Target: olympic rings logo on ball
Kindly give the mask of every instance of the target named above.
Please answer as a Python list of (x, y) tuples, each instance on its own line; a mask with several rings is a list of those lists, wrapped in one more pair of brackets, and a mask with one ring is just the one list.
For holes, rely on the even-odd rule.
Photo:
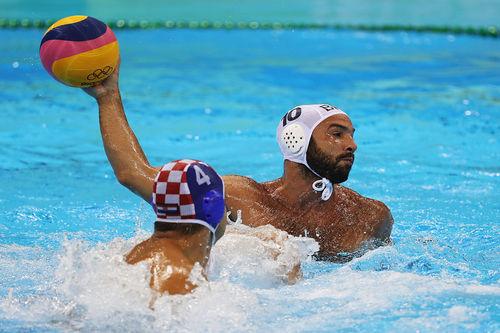
[(91, 81), (96, 80), (102, 79), (104, 78), (112, 72), (113, 68), (110, 66), (105, 66), (104, 68), (100, 69), (100, 68), (95, 70), (87, 76), (87, 80)]

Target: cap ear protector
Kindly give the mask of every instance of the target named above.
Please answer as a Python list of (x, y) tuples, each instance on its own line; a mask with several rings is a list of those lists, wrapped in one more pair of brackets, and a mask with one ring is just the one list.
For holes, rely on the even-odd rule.
[(224, 197), (222, 193), (213, 189), (207, 192), (204, 196), (202, 202), (202, 208), (205, 219), (209, 224), (213, 225), (217, 225), (224, 215), (225, 208)]
[(291, 124), (283, 128), (280, 139), (283, 147), (285, 149), (291, 154), (296, 155), (300, 154), (305, 148), (306, 144), (306, 138), (304, 128), (299, 124)]

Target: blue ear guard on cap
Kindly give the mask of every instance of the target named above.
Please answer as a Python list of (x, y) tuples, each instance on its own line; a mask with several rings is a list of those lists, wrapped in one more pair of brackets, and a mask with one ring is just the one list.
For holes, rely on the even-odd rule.
[(223, 194), (213, 188), (212, 190), (208, 191), (203, 198), (202, 204), (202, 208), (204, 216), (205, 216), (204, 220), (213, 226), (217, 226), (224, 215), (225, 206)]
[(223, 181), (219, 175), (209, 166), (202, 162), (193, 162), (188, 168), (186, 172), (186, 178), (190, 193), (194, 207), (195, 219), (208, 227), (214, 232), (223, 218), (225, 209), (224, 196), (224, 186)]

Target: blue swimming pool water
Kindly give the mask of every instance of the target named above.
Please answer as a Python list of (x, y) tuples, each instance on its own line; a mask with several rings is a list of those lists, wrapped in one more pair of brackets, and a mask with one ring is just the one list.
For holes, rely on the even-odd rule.
[[(42, 31), (0, 31), (0, 184), (0, 331), (151, 331), (161, 329), (175, 331), (349, 331), (494, 332), (499, 330), (499, 261), (500, 175), (498, 134), (500, 129), (500, 45), (498, 40), (449, 35), (315, 31), (118, 31), (122, 55), (121, 88), (127, 115), (151, 162), (157, 165), (175, 158), (189, 157), (205, 160), (223, 174), (244, 174), (263, 182), (281, 176), (282, 162), (274, 136), (275, 125), (285, 111), (297, 104), (328, 102), (349, 112), (357, 129), (358, 156), (347, 185), (362, 194), (385, 202), (391, 208), (395, 221), (393, 233), (394, 246), (375, 250), (345, 265), (312, 261), (304, 262), (304, 279), (292, 287), (275, 281), (275, 270), (255, 254), (251, 245), (228, 245), (219, 255), (222, 262), (235, 263), (188, 297), (163, 297), (153, 313), (147, 307), (150, 293), (145, 283), (146, 269), (124, 265), (120, 256), (150, 231), (153, 215), (149, 208), (116, 182), (102, 150), (95, 103), (80, 91), (58, 84), (45, 73), (39, 63), (37, 51)], [(270, 285), (260, 283), (268, 278)]]

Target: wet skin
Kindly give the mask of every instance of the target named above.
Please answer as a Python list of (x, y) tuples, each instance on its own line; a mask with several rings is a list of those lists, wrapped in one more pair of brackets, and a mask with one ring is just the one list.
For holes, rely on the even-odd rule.
[(183, 226), (179, 225), (180, 228), (168, 231), (161, 231), (156, 229), (154, 233), (151, 237), (135, 246), (125, 257), (125, 261), (130, 264), (136, 264), (143, 261), (150, 261), (150, 287), (155, 290), (161, 293), (176, 294), (185, 294), (190, 292), (197, 286), (194, 282), (190, 280), (190, 275), (195, 263), (199, 263), (202, 268), (206, 267), (211, 249), (211, 237), (210, 233), (207, 229), (197, 226), (193, 228), (187, 224), (186, 228), (195, 230), (180, 230)]
[[(270, 224), (295, 236), (307, 235), (316, 239), (320, 245), (319, 257), (334, 260), (345, 260), (338, 254), (357, 252), (365, 243), (373, 241), (375, 245), (389, 244), (393, 221), (389, 209), (381, 202), (364, 197), (345, 187), (336, 184), (331, 198), (327, 201), (321, 201), (321, 194), (314, 191), (310, 185), (319, 178), (300, 164), (285, 160), (283, 176), (273, 181), (263, 183), (259, 183), (250, 178), (241, 176), (224, 176), (226, 195), (226, 205), (234, 220), (237, 211), (241, 209), (243, 223), (252, 226)], [(118, 70), (112, 76), (96, 87), (84, 89), (98, 101), (101, 132), (106, 153), (119, 182), (144, 199), (149, 202), (155, 178), (160, 168), (150, 165), (126, 119), (118, 86)], [(316, 127), (312, 136), (318, 150), (330, 157), (340, 169), (349, 171), (354, 161), (353, 156), (357, 148), (353, 136), (354, 130), (350, 119), (343, 115), (336, 115), (326, 119)], [(167, 122), (165, 126), (176, 126)], [(336, 161), (340, 156), (345, 158)]]

